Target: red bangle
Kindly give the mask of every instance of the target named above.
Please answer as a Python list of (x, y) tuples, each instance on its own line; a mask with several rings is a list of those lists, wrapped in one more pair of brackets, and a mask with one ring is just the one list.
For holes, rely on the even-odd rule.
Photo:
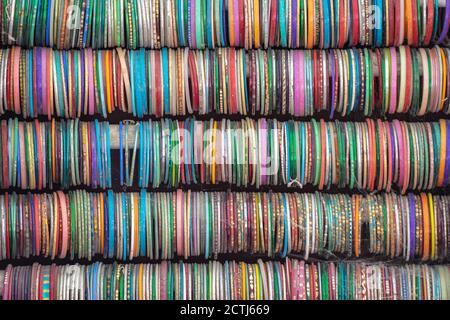
[(411, 91), (412, 85), (412, 72), (410, 66), (412, 65), (411, 48), (407, 46), (403, 48), (405, 48), (406, 58), (406, 81), (405, 104), (402, 111), (405, 112), (411, 107), (412, 99), (412, 89)]
[(188, 55), (188, 62), (190, 75), (191, 83), (192, 103), (192, 109), (196, 112), (198, 112), (199, 106), (198, 84), (197, 75), (195, 64), (195, 60), (193, 51), (190, 51)]
[(401, 34), (400, 35), (401, 23), (404, 23), (404, 21), (401, 21), (401, 1), (393, 1), (393, 3), (395, 7), (394, 15), (395, 17), (395, 33), (394, 31), (395, 37), (394, 42), (393, 42), (395, 46), (400, 46), (402, 43), (403, 39), (400, 38)]
[(269, 47), (273, 47), (275, 44), (276, 23), (277, 13), (277, 1), (273, 1), (271, 2), (270, 13), (270, 17), (269, 36)]
[(359, 18), (359, 14), (360, 10), (359, 5), (359, 1), (352, 0), (352, 27), (353, 25), (352, 34), (352, 41), (351, 46), (357, 46), (359, 41), (359, 24), (360, 26)]
[(388, 2), (389, 8), (389, 12), (387, 12), (388, 17), (389, 21), (389, 34), (386, 43), (387, 46), (392, 46), (394, 45), (395, 37), (399, 32), (397, 32), (395, 23), (396, 25), (395, 6), (395, 2), (399, 2), (400, 1), (390, 0)]
[(246, 14), (244, 12), (244, 1), (238, 1), (239, 19), (239, 43), (236, 44), (240, 47), (243, 47), (245, 44), (245, 36), (246, 32), (245, 27), (245, 23), (244, 18)]
[(434, 4), (435, 0), (428, 0), (427, 3), (427, 10), (428, 8), (426, 27), (424, 39), (422, 43), (422, 45), (426, 46), (430, 46), (431, 38), (433, 33), (434, 15)]

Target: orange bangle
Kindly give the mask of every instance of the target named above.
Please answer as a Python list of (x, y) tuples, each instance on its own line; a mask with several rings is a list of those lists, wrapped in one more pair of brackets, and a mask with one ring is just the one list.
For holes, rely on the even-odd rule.
[(308, 22), (307, 43), (307, 47), (308, 49), (312, 49), (314, 44), (314, 0), (308, 0), (307, 6), (307, 18)]
[(260, 15), (259, 0), (254, 0), (253, 9), (254, 7), (254, 16), (253, 14), (254, 20), (254, 45), (256, 49), (260, 47), (260, 19), (259, 21)]
[(413, 30), (412, 23), (412, 10), (411, 6), (412, 4), (411, 2), (413, 1), (405, 1), (405, 11), (406, 29), (407, 33), (406, 35), (407, 39), (407, 43), (410, 44), (412, 43), (412, 28)]
[(442, 187), (443, 185), (444, 176), (446, 160), (446, 134), (447, 136), (446, 128), (446, 124), (445, 120), (441, 119), (440, 122), (440, 131), (441, 135), (440, 144), (440, 156), (439, 171), (438, 176), (437, 187)]
[(422, 261), (426, 261), (429, 259), (430, 243), (430, 220), (428, 204), (428, 200), (426, 194), (422, 193), (420, 195), (422, 206), (423, 231), (423, 250)]
[(111, 90), (110, 86), (111, 82), (110, 71), (109, 51), (105, 51), (103, 57), (102, 62), (105, 66), (104, 71), (105, 69), (105, 80), (104, 84), (106, 93), (106, 104), (107, 112), (110, 113), (112, 112), (111, 103)]
[(229, 41), (229, 45), (231, 46), (235, 46), (234, 24), (234, 10), (233, 5), (234, 0), (228, 0), (228, 17)]

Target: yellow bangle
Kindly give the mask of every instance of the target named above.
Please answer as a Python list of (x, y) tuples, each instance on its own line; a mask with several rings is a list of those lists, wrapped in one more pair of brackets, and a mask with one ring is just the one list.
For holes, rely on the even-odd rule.
[(436, 237), (435, 228), (435, 217), (433, 199), (431, 194), (429, 192), (428, 197), (429, 206), (430, 224), (430, 229), (431, 237), (430, 235), (431, 241), (431, 249), (430, 256), (431, 260), (435, 260), (436, 258), (435, 238)]
[(441, 67), (442, 72), (441, 77), (442, 75), (441, 84), (442, 84), (441, 91), (439, 110), (437, 111), (442, 111), (445, 103), (446, 92), (447, 86), (447, 61), (444, 52), (443, 48), (439, 48), (442, 64), (442, 69)]
[(246, 264), (243, 262), (241, 262), (241, 267), (242, 285), (241, 284), (242, 292), (242, 300), (246, 300), (247, 299), (246, 284)]

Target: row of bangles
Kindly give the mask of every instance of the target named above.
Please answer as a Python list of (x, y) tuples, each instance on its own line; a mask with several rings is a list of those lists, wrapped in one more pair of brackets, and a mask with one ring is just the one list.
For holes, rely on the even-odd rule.
[(329, 50), (250, 50), (227, 48), (212, 50), (169, 49), (155, 50), (95, 50), (89, 49), (62, 51), (45, 48), (23, 49), (15, 47), (0, 50), (0, 114), (8, 112), (30, 118), (41, 116), (52, 117), (73, 118), (89, 115), (101, 115), (105, 118), (116, 110), (141, 118), (147, 116), (154, 117), (216, 114), (237, 115), (286, 115), (294, 117), (307, 117), (323, 112), (332, 118), (336, 115), (343, 117), (358, 113), (368, 116), (375, 115), (392, 115), (406, 113), (416, 117), (434, 113), (450, 114), (450, 49), (436, 46), (430, 49), (402, 47), (397, 48)]
[(0, 177), (0, 188), (7, 189), (11, 187), (23, 189), (67, 188), (73, 186), (88, 186), (94, 188), (111, 188), (113, 184), (148, 188), (222, 184), (239, 187), (276, 185), (301, 189), (309, 184), (322, 191), (334, 187), (368, 191), (395, 190), (404, 193), (409, 190), (428, 190), (448, 187), (450, 180), (450, 121), (442, 119), (436, 122), (421, 122), (385, 121), (368, 119), (364, 122), (329, 122), (312, 120), (308, 122), (284, 121), (268, 119), (232, 121), (226, 120), (196, 121), (193, 117), (183, 121), (166, 119), (157, 121), (151, 120), (133, 123), (124, 122), (114, 125), (107, 122), (70, 120), (43, 122), (24, 122), (14, 119), (0, 120), (0, 162), (2, 170)]
[[(394, 265), (347, 262), (334, 263), (330, 262), (307, 263), (293, 259), (287, 259), (283, 262), (275, 261), (251, 263), (228, 261), (222, 263), (214, 261), (207, 263), (176, 263), (164, 261), (158, 264), (110, 264), (96, 263), (89, 265), (47, 265), (35, 264), (28, 266), (7, 267), (5, 271), (0, 271), (0, 296), (5, 300), (170, 300), (253, 300), (257, 299), (278, 300), (448, 300), (450, 296), (450, 270), (448, 265)], [(251, 311), (260, 314), (267, 314), (267, 306), (259, 305), (262, 310)]]
[(96, 48), (121, 47), (134, 48), (188, 47), (201, 49), (227, 46), (251, 48), (281, 47), (286, 48), (337, 48), (361, 46), (385, 47), (406, 44), (413, 46), (428, 46), (432, 44), (448, 43), (448, 35), (450, 20), (450, 0), (254, 0), (117, 0), (101, 1), (95, 0), (23, 1), (7, 0), (0, 3), (1, 45), (18, 45), (26, 47), (40, 46), (53, 47), (64, 49), (89, 47)]
[(395, 193), (382, 193), (377, 195), (316, 193), (230, 192), (194, 192), (188, 191), (115, 193), (111, 191), (90, 193), (79, 190), (64, 193), (60, 191), (46, 194), (10, 194), (0, 195), (0, 260), (6, 260), (35, 257), (45, 257), (52, 260), (65, 258), (94, 260), (99, 257), (131, 260), (144, 256), (152, 260), (197, 257), (216, 259), (226, 254), (238, 255), (244, 253), (260, 256), (278, 258), (292, 257), (336, 259), (340, 258), (393, 259), (401, 261), (444, 262), (450, 258), (450, 196), (421, 193), (402, 196)]

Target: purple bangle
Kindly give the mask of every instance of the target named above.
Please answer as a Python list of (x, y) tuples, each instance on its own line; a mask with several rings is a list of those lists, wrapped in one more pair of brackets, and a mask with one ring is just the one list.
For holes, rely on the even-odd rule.
[[(390, 136), (391, 146), (391, 151), (390, 149), (391, 154), (391, 158), (392, 160), (390, 166), (391, 164), (391, 168), (392, 176), (393, 174), (394, 176), (395, 163), (394, 159), (395, 153), (395, 145), (394, 128), (392, 124), (393, 123), (389, 123)], [(392, 181), (389, 181), (389, 184), (392, 184)], [(393, 180), (393, 176), (391, 177)]]
[(444, 175), (443, 186), (445, 186), (448, 184), (450, 168), (450, 130), (450, 124), (448, 120), (446, 122), (445, 120), (446, 130), (446, 147), (445, 164)]
[(446, 38), (449, 30), (450, 24), (450, 0), (447, 0), (446, 3), (446, 8), (444, 22), (442, 30), (440, 36), (438, 40), (438, 44), (442, 44)]
[(297, 36), (296, 38), (297, 30), (296, 28), (297, 24), (297, 14), (296, 16), (297, 8), (297, 1), (299, 0), (292, 0), (292, 11), (291, 15), (292, 19), (291, 26), (292, 34), (291, 32), (292, 46), (294, 48), (298, 47), (297, 46)]
[(415, 219), (415, 204), (414, 195), (411, 193), (408, 194), (409, 201), (410, 211), (409, 209), (410, 219), (410, 259), (414, 260), (415, 244), (415, 230), (416, 226)]
[(240, 29), (239, 9), (240, 2), (238, 0), (234, 0), (233, 8), (234, 10), (234, 24), (235, 46), (238, 47), (240, 46)]
[(37, 106), (37, 114), (42, 114), (42, 99), (41, 95), (42, 87), (42, 68), (41, 64), (42, 60), (42, 49), (40, 48), (36, 48), (36, 92), (37, 98), (36, 96)]

